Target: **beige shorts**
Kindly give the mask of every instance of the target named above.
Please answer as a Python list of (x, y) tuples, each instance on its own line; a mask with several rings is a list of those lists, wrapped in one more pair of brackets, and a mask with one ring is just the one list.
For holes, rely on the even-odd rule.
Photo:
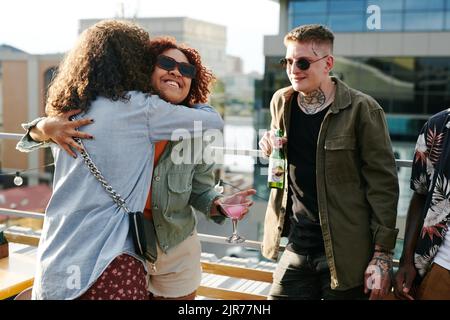
[(158, 247), (158, 257), (156, 263), (156, 270), (154, 273), (149, 266), (148, 281), (147, 289), (155, 296), (167, 298), (176, 298), (185, 296), (197, 290), (200, 284), (202, 275), (202, 270), (200, 261), (201, 255), (201, 245), (195, 230), (194, 229), (193, 234), (175, 247), (170, 249), (165, 253)]

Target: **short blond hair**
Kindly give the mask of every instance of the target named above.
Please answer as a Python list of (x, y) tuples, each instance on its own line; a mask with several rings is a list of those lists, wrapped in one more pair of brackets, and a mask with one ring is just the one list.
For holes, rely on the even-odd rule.
[(331, 52), (333, 51), (334, 35), (331, 30), (326, 27), (322, 25), (316, 24), (305, 25), (299, 26), (293, 29), (286, 34), (284, 38), (284, 43), (286, 46), (289, 41), (297, 42), (310, 43), (315, 43), (321, 45), (326, 45), (330, 46)]

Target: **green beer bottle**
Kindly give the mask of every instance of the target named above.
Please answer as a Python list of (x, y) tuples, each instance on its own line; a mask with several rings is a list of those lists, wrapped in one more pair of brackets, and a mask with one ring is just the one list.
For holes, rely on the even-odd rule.
[(283, 130), (279, 129), (275, 131), (275, 144), (272, 148), (272, 152), (269, 159), (268, 178), (268, 187), (273, 188), (284, 189), (284, 184), (286, 161), (282, 145)]

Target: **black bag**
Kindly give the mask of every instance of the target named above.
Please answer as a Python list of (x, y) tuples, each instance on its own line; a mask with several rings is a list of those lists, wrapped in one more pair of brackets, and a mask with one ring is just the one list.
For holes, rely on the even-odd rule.
[(156, 237), (156, 232), (154, 226), (154, 224), (152, 220), (145, 219), (143, 213), (138, 211), (139, 212), (132, 212), (128, 213), (129, 215), (130, 225), (129, 227), (137, 254), (149, 261), (151, 264), (155, 263), (157, 258)]

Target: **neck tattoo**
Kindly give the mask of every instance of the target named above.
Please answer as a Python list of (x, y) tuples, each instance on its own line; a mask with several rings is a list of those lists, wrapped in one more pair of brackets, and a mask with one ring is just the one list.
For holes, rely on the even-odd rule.
[(323, 110), (328, 106), (328, 102), (330, 101), (332, 97), (327, 98), (325, 94), (321, 88), (320, 88), (307, 95), (303, 95), (302, 93), (299, 93), (297, 98), (300, 109), (305, 113), (311, 115), (315, 114)]

